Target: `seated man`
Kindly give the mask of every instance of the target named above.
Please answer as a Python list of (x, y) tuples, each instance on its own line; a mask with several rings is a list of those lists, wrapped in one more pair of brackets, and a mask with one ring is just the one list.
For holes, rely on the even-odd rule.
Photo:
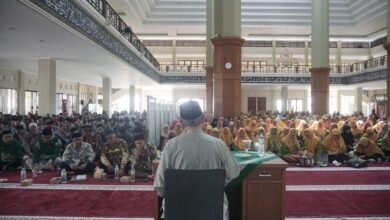
[(128, 148), (126, 141), (117, 137), (115, 131), (111, 129), (106, 130), (106, 135), (107, 141), (102, 147), (100, 159), (100, 167), (104, 169), (106, 173), (114, 173), (114, 168), (117, 164), (120, 169), (120, 176), (126, 175), (130, 169), (129, 153)]
[(13, 140), (13, 136), (11, 130), (3, 130), (2, 134), (2, 138), (0, 142), (0, 170), (5, 169), (15, 169), (20, 166), (22, 165), (23, 157), (23, 149), (21, 145), (17, 141)]
[(136, 171), (136, 176), (141, 176), (143, 177), (152, 174), (152, 163), (153, 161), (156, 157), (156, 149), (150, 145), (146, 143), (146, 140), (144, 134), (136, 134), (134, 138), (135, 146), (135, 148), (133, 154), (134, 163), (134, 167)]
[(78, 132), (74, 132), (71, 137), (73, 142), (67, 145), (62, 157), (62, 162), (60, 166), (61, 169), (65, 168), (68, 171), (72, 171), (76, 174), (81, 174), (88, 173), (92, 172), (95, 167), (93, 163), (92, 163), (95, 157), (92, 147), (89, 143), (82, 141), (82, 135)]
[(33, 150), (34, 154), (33, 159), (34, 168), (39, 170), (44, 169), (54, 170), (55, 167), (58, 167), (61, 161), (60, 157), (61, 141), (57, 138), (53, 136), (53, 134), (52, 129), (48, 128), (44, 128), (42, 131), (42, 140), (38, 141), (34, 147)]
[(83, 142), (86, 142), (92, 145), (93, 150), (95, 154), (95, 161), (98, 161), (100, 158), (101, 144), (102, 146), (101, 139), (98, 135), (97, 135), (93, 133), (93, 127), (90, 125), (84, 125), (83, 127), (82, 125), (82, 130)]
[(361, 156), (365, 159), (372, 159), (376, 160), (380, 158), (381, 159), (385, 158), (384, 157), (384, 154), (382, 150), (372, 141), (367, 138), (363, 137), (362, 137), (358, 143), (358, 144), (354, 153), (355, 153), (355, 155)]
[(23, 145), (25, 153), (29, 156), (32, 157), (33, 155), (33, 149), (36, 143), (41, 140), (41, 136), (40, 132), (37, 131), (37, 127), (38, 127), (36, 123), (31, 123), (30, 122), (28, 131), (25, 136), (24, 139)]

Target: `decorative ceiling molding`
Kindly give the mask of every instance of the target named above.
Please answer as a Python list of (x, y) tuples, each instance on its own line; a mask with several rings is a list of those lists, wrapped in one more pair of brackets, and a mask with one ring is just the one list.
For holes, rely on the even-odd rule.
[(160, 81), (160, 76), (157, 70), (147, 63), (147, 61), (131, 50), (110, 33), (91, 16), (70, 0), (30, 0), (30, 2), (42, 9), (46, 12), (96, 43), (114, 54), (152, 79), (158, 82)]

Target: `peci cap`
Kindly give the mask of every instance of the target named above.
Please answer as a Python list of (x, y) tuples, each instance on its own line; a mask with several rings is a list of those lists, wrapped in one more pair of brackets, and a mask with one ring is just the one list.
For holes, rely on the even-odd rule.
[(197, 101), (188, 101), (180, 105), (180, 117), (184, 120), (193, 120), (199, 118), (203, 113)]
[(77, 138), (82, 137), (82, 134), (80, 132), (76, 131), (77, 132), (72, 133), (71, 138), (73, 139)]
[(49, 136), (47, 135), (52, 135), (53, 133), (51, 128), (47, 127), (42, 130), (42, 135)]

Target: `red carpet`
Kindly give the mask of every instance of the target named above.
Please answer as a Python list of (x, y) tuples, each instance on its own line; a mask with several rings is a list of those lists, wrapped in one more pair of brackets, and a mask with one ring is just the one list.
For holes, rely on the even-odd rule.
[(149, 217), (153, 216), (152, 206), (154, 197), (154, 192), (124, 191), (113, 191), (73, 190), (44, 190), (22, 189), (0, 189), (0, 215), (55, 216), (61, 216), (114, 217)]
[(390, 191), (314, 191), (310, 192), (287, 192), (286, 199), (286, 215), (289, 217), (320, 217), (322, 216), (327, 217), (340, 216), (357, 217), (366, 216), (364, 217), (373, 216), (390, 216), (390, 210), (389, 206), (390, 202)]
[(390, 184), (390, 171), (294, 171), (292, 172), (287, 172), (287, 185), (355, 185), (378, 184)]

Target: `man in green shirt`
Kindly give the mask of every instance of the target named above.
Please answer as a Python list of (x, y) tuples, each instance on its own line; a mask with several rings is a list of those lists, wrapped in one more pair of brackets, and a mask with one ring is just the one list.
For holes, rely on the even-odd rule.
[(39, 168), (39, 170), (44, 169), (54, 170), (54, 168), (59, 166), (59, 164), (61, 161), (60, 157), (61, 141), (57, 138), (53, 136), (53, 133), (51, 128), (46, 128), (42, 130), (42, 140), (38, 141), (34, 147), (33, 150), (33, 160), (34, 168)]
[(13, 141), (13, 136), (11, 131), (9, 130), (4, 130), (2, 134), (2, 137), (0, 143), (0, 169), (15, 169), (20, 166), (22, 165), (23, 159), (23, 148), (20, 144), (20, 143), (14, 140)]

